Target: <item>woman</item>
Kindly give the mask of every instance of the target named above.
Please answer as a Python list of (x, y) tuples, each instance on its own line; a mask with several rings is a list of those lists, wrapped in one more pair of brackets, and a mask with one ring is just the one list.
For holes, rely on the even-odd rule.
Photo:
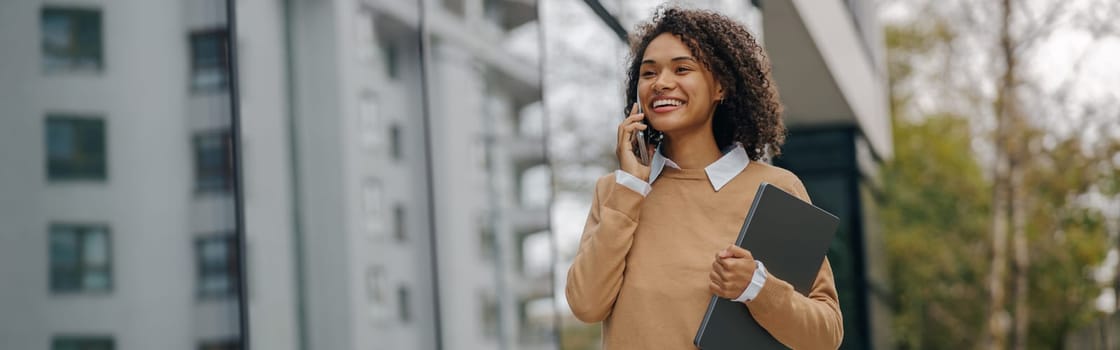
[[(632, 46), (626, 86), (630, 115), (618, 126), (616, 151), (620, 170), (599, 179), (578, 252), (569, 271), (566, 292), (574, 316), (585, 322), (602, 322), (605, 349), (689, 349), (711, 295), (743, 302), (761, 325), (786, 346), (796, 349), (836, 349), (843, 336), (842, 321), (832, 271), (826, 259), (807, 297), (800, 294), (778, 276), (767, 274), (763, 262), (753, 260), (750, 252), (733, 245), (760, 182), (769, 182), (807, 201), (809, 196), (799, 179), (790, 172), (759, 161), (765, 154), (779, 155), (785, 132), (777, 93), (769, 75), (770, 66), (759, 45), (742, 25), (713, 12), (668, 7), (660, 9), (650, 22), (640, 26)], [(642, 164), (634, 153), (633, 136), (639, 131), (662, 134), (659, 147), (642, 150), (654, 153), (649, 165)]]

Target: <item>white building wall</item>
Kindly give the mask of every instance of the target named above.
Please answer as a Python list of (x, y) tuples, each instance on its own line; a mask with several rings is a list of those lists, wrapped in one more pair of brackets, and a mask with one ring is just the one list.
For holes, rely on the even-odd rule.
[[(41, 59), (41, 8), (48, 2), (24, 1), (0, 3), (0, 33), (6, 49), (0, 52), (0, 101), (6, 117), (0, 119), (0, 157), (6, 166), (0, 173), (0, 222), (4, 222), (0, 238), (0, 274), (6, 279), (0, 294), (0, 349), (31, 349), (48, 347), (54, 335), (112, 335), (118, 349), (194, 348), (200, 331), (194, 315), (202, 315), (195, 297), (194, 243), (192, 238), (193, 152), (188, 125), (188, 86), (189, 52), (183, 8), (179, 1), (131, 2), (82, 0), (48, 4), (94, 8), (101, 10), (104, 69), (100, 72), (44, 72)], [(106, 293), (53, 294), (49, 289), (49, 224), (54, 223), (106, 223), (111, 233), (112, 289)], [(45, 115), (52, 112), (69, 112), (104, 117), (106, 131), (107, 181), (48, 182), (45, 167)]]

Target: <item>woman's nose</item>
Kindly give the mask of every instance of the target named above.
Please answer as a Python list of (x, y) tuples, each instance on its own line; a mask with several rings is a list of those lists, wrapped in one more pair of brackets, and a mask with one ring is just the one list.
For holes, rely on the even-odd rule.
[(658, 76), (652, 83), (652, 90), (656, 92), (659, 91), (668, 90), (672, 87), (674, 83), (672, 80), (672, 78), (663, 74)]

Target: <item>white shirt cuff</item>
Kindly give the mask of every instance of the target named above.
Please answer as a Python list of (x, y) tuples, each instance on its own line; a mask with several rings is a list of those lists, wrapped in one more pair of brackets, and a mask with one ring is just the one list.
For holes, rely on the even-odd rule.
[(644, 197), (651, 191), (651, 187), (649, 183), (640, 179), (633, 175), (621, 170), (616, 170), (615, 174), (616, 182), (617, 183), (626, 187), (640, 194)]
[(766, 280), (767, 273), (763, 263), (761, 261), (755, 260), (756, 264), (756, 269), (749, 284), (738, 298), (734, 299), (735, 302), (745, 302), (753, 300), (760, 292)]

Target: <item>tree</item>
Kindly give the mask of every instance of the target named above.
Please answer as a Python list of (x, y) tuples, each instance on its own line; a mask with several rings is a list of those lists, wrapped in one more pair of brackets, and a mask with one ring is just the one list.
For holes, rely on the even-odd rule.
[[(886, 28), (891, 94), (891, 112), (895, 124), (896, 158), (884, 166), (883, 211), (892, 266), (892, 286), (896, 294), (895, 329), (900, 346), (908, 348), (959, 348), (980, 345), (990, 348), (1060, 347), (1063, 336), (1097, 315), (1092, 303), (1101, 288), (1088, 274), (1088, 268), (1102, 261), (1108, 238), (1108, 215), (1083, 198), (1092, 194), (1117, 197), (1118, 136), (1103, 132), (1120, 126), (1120, 107), (1116, 100), (1074, 101), (1063, 90), (1043, 89), (1037, 76), (1022, 73), (1041, 40), (1064, 18), (1086, 18), (1099, 7), (1068, 10), (1059, 2), (1049, 2), (1041, 12), (1026, 2), (1003, 1), (998, 4), (967, 2), (945, 4), (926, 2), (913, 19)], [(967, 216), (937, 203), (953, 202), (974, 210)], [(1116, 28), (1090, 21), (1072, 21), (1088, 28)], [(982, 185), (960, 187), (957, 182), (972, 183), (975, 176)], [(936, 161), (927, 164), (907, 157), (927, 157)], [(1120, 6), (1105, 3), (1101, 7), (1115, 11)], [(988, 164), (978, 171), (968, 164)], [(1062, 86), (1078, 80), (1074, 74)]]
[(983, 326), (984, 309), (961, 305), (975, 305), (975, 301), (984, 299), (983, 276), (986, 269), (986, 222), (990, 207), (988, 193), (990, 186), (970, 150), (971, 134), (967, 119), (952, 115), (937, 115), (915, 122), (896, 117), (893, 124), (895, 139), (895, 157), (884, 165), (882, 172), (884, 191), (881, 216), (887, 236), (888, 258), (891, 262), (890, 277), (894, 294), (894, 335), (900, 348), (927, 349), (969, 348), (979, 340), (975, 330)]

